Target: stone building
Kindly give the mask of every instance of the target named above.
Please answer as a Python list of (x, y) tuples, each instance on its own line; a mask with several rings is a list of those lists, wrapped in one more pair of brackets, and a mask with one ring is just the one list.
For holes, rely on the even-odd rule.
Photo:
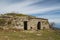
[(5, 25), (4, 26), (8, 27), (9, 25), (9, 27), (18, 29), (23, 30), (38, 30), (45, 29), (49, 29), (49, 24), (48, 19), (40, 18), (31, 17), (27, 16), (19, 16), (21, 17), (17, 16), (13, 17), (15, 16), (5, 16), (1, 18), (0, 19), (2, 19), (6, 20)]

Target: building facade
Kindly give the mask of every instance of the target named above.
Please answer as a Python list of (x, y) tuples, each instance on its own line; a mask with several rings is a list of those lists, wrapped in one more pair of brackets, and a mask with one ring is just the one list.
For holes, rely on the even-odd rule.
[(45, 29), (49, 29), (49, 24), (48, 19), (40, 18), (33, 18), (35, 17), (31, 18), (30, 16), (30, 18), (27, 16), (19, 16), (21, 17), (15, 16), (17, 17), (10, 16), (6, 16), (2, 18), (0, 18), (1, 19), (7, 20), (6, 21), (4, 26), (8, 27), (8, 25), (10, 29), (10, 27), (13, 28), (14, 28), (22, 30), (38, 30)]

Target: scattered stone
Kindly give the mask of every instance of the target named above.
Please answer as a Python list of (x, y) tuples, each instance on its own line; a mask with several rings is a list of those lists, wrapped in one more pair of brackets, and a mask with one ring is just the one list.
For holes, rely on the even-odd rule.
[(42, 36), (42, 34), (35, 34), (38, 36)]
[(8, 36), (5, 36), (5, 38), (8, 38)]
[(15, 29), (14, 32), (16, 32)]

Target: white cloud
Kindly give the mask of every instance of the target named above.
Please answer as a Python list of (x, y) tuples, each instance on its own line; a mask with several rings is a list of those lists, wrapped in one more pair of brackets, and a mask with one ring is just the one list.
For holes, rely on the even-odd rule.
[(53, 7), (43, 8), (37, 8), (39, 9), (32, 7), (34, 8), (29, 8), (27, 9), (26, 7), (26, 10), (23, 10), (27, 13), (28, 13), (32, 14), (30, 13), (34, 14), (39, 13), (43, 13), (54, 10), (59, 9), (60, 9), (60, 6), (55, 6), (57, 7)]
[[(38, 2), (40, 1), (39, 0), (27, 0), (13, 4), (9, 5), (8, 4), (5, 0), (5, 3), (4, 0), (2, 4), (4, 5), (1, 5), (0, 3), (0, 13), (13, 12), (15, 12), (27, 14), (32, 14), (43, 13), (54, 10), (59, 9), (60, 9), (60, 5), (56, 6), (56, 5), (48, 7), (44, 7), (36, 6), (37, 5), (33, 6), (35, 5), (31, 6), (27, 6), (33, 4), (37, 2)], [(45, 1), (44, 0), (40, 0), (41, 1)], [(12, 1), (13, 0), (11, 0), (11, 1)]]
[(54, 19), (49, 19), (49, 23), (50, 22), (60, 23), (60, 19), (56, 19), (58, 18)]
[(3, 12), (12, 12), (13, 11), (21, 13), (31, 14), (42, 13), (49, 11), (56, 10), (56, 9), (60, 9), (60, 6), (51, 7), (45, 8), (40, 8), (42, 7), (38, 8), (34, 7), (35, 6), (27, 7), (28, 5), (34, 3), (32, 2), (29, 3), (28, 1), (27, 3), (25, 2), (22, 3), (14, 4), (5, 8), (1, 9), (5, 11)]
[[(34, 6), (27, 6), (32, 4), (38, 2), (38, 0), (25, 0), (25, 1), (13, 4), (8, 6), (4, 5), (3, 4), (3, 8), (1, 5), (0, 10), (1, 8), (0, 12), (2, 13), (11, 12), (15, 11), (14, 12), (24, 13), (27, 14), (31, 14), (42, 13), (53, 10), (60, 9), (60, 6), (56, 6), (46, 7)], [(42, 1), (44, 0), (39, 0)]]
[(36, 2), (37, 2), (39, 1), (35, 1), (31, 0), (33, 1), (25, 1), (18, 3), (17, 3), (7, 6), (4, 4), (5, 2), (2, 3), (5, 5), (0, 5), (1, 7), (0, 8), (1, 10), (0, 11), (7, 12), (13, 12), (11, 11), (21, 12), (21, 10), (25, 10), (25, 7)]

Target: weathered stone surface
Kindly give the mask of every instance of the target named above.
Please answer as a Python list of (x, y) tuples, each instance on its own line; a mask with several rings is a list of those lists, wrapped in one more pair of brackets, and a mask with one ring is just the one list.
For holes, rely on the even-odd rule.
[[(13, 17), (15, 16), (7, 16), (7, 14), (5, 18), (5, 16), (2, 18), (0, 18), (1, 19), (3, 19), (6, 20), (5, 25), (6, 27), (10, 28), (14, 28), (22, 30), (24, 30), (24, 23), (26, 20), (27, 24), (26, 22), (27, 26), (27, 30), (32, 30), (45, 29), (49, 29), (49, 24), (48, 19), (40, 18), (36, 18), (32, 17), (34, 18), (30, 17), (30, 18), (27, 16), (19, 16), (21, 17), (17, 16)], [(40, 24), (39, 28), (37, 28), (39, 23), (39, 26)], [(7, 17), (8, 18), (6, 18), (6, 17)], [(26, 27), (26, 26), (25, 25), (25, 27)]]

